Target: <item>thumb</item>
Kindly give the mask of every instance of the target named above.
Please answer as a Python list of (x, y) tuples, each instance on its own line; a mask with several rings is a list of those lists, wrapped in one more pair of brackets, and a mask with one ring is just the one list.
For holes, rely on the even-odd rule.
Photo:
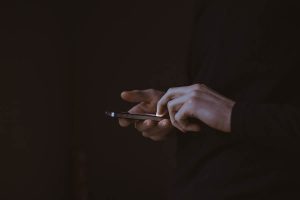
[(132, 91), (123, 91), (121, 94), (121, 98), (126, 101), (133, 103), (146, 102), (150, 102), (151, 100), (151, 94), (150, 96), (149, 92), (140, 90), (134, 90)]

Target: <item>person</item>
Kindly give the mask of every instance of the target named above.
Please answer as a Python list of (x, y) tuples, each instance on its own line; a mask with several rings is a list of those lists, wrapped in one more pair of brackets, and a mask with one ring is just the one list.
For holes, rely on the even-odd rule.
[(170, 199), (200, 199), (204, 200), (227, 199), (298, 199), (300, 195), (300, 166), (298, 161), (300, 150), (299, 140), (300, 130), (300, 111), (299, 104), (300, 100), (299, 57), (299, 32), (298, 28), (299, 8), (297, 1), (284, 0), (248, 0), (244, 1), (228, 0), (201, 1), (197, 2), (190, 62), (187, 68), (187, 76), (189, 80), (184, 86), (171, 88), (165, 92), (153, 89), (143, 90), (123, 91), (121, 96), (125, 101), (137, 103), (129, 112), (134, 113), (156, 113), (160, 115), (169, 115), (170, 119), (165, 119), (157, 123), (149, 120), (136, 122), (123, 119), (118, 120), (121, 126), (126, 127), (133, 123), (138, 131), (145, 137), (158, 141), (166, 139), (172, 134), (176, 134), (178, 141), (176, 157), (177, 161), (176, 178)]

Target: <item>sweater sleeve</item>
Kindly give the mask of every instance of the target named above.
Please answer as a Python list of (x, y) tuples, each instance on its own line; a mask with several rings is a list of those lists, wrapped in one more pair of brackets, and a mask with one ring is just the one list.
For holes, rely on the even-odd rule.
[(300, 108), (296, 107), (292, 105), (268, 104), (262, 104), (240, 103), (236, 103), (233, 109), (231, 119), (231, 127), (233, 135), (242, 137), (247, 136), (266, 136), (270, 137), (275, 136), (285, 136), (300, 137)]
[[(260, 101), (265, 103), (259, 103), (259, 100), (247, 99), (247, 103), (238, 100), (233, 109), (231, 119), (231, 125), (232, 135), (243, 137), (246, 136), (265, 136), (269, 137), (282, 136), (289, 136), (296, 137), (300, 136), (300, 106), (298, 106), (300, 97), (298, 92), (300, 80), (299, 78), (300, 54), (299, 50), (300, 40), (299, 36), (300, 32), (298, 27), (299, 23), (297, 20), (299, 17), (299, 4), (294, 1), (290, 1), (284, 2), (280, 0), (276, 1), (269, 1), (261, 17), (261, 28), (260, 26), (262, 40), (260, 55), (262, 62), (262, 68), (270, 69), (265, 75), (269, 81), (274, 80), (278, 81), (274, 86), (274, 90), (278, 91), (278, 96), (282, 95), (279, 101), (272, 100), (273, 103), (267, 103), (269, 101)], [(257, 91), (260, 91), (260, 85), (255, 85), (256, 91), (252, 94), (257, 94)], [(286, 84), (286, 88), (281, 86)], [(286, 98), (284, 94), (288, 94)]]

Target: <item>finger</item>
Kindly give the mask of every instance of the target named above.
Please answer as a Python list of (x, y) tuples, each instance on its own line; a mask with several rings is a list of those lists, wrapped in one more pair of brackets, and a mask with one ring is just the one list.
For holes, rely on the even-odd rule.
[(175, 98), (184, 94), (188, 93), (192, 88), (191, 86), (183, 86), (185, 87), (170, 88), (161, 98), (158, 102), (157, 105), (157, 110), (156, 115), (159, 116), (164, 116), (162, 115), (166, 114), (167, 109), (167, 105), (169, 101)]
[(133, 103), (145, 102), (149, 102), (151, 101), (151, 97), (149, 90), (135, 90), (131, 91), (125, 91), (121, 93), (121, 98), (125, 100), (126, 101)]
[(197, 132), (201, 130), (200, 124), (196, 123), (191, 123), (188, 119), (193, 117), (193, 112), (188, 104), (184, 104), (178, 112), (176, 113), (175, 118), (175, 119), (180, 126), (185, 130), (183, 131), (188, 131)]
[(185, 132), (198, 132), (202, 129), (201, 128), (199, 124), (192, 123), (188, 123), (190, 124), (186, 124), (186, 126), (184, 128)]
[(161, 120), (158, 124), (158, 127), (160, 131), (159, 132), (160, 134), (159, 135), (160, 137), (164, 137), (169, 134), (170, 130), (174, 127), (173, 126), (170, 120), (168, 119), (163, 119), (165, 120)]
[(174, 98), (178, 95), (179, 95), (179, 90), (181, 89), (177, 88), (170, 88), (161, 98), (158, 102), (157, 104), (157, 108), (156, 115), (158, 116), (162, 116), (166, 114), (167, 110), (167, 106), (168, 102)]
[(135, 128), (140, 132), (149, 132), (155, 128), (157, 124), (157, 122), (150, 120), (147, 120), (143, 121), (136, 121), (135, 124)]
[(153, 128), (146, 130), (143, 132), (142, 133), (143, 136), (151, 139), (153, 138), (151, 137), (156, 138), (160, 138), (164, 137), (169, 133), (173, 126), (169, 119), (165, 119), (157, 123), (156, 124)]
[(176, 113), (187, 99), (187, 95), (185, 95), (180, 97), (179, 97), (168, 102), (167, 106), (168, 108), (169, 115), (172, 125), (179, 129), (179, 130), (184, 131), (180, 125), (181, 124), (178, 124), (174, 117)]
[(182, 96), (169, 101), (167, 105), (168, 111), (170, 116), (171, 114), (173, 118), (174, 117), (176, 113), (182, 106), (182, 105), (190, 99), (192, 95), (193, 94), (189, 93), (187, 94)]
[[(136, 114), (145, 113), (143, 108), (142, 103), (139, 104), (131, 108), (128, 112), (129, 113)], [(120, 118), (119, 121), (120, 126), (123, 127), (127, 127), (131, 124), (134, 123), (134, 120), (124, 119), (126, 118)]]
[(158, 135), (156, 136), (162, 135), (166, 132), (167, 129), (171, 129), (172, 128), (172, 124), (170, 120), (166, 119), (162, 120), (153, 124), (154, 126), (150, 127), (152, 128), (146, 129), (143, 131), (145, 135), (149, 136), (153, 136)]
[(133, 121), (126, 119), (124, 119), (120, 118), (119, 121), (119, 125), (122, 127), (128, 127), (131, 123), (132, 125)]
[(177, 122), (181, 124), (182, 124), (183, 127), (185, 127), (187, 122), (187, 120), (190, 116), (189, 110), (189, 106), (187, 104), (183, 104), (185, 105), (182, 105), (181, 109), (179, 110), (178, 111), (175, 115), (175, 117), (174, 117)]
[(158, 127), (162, 129), (168, 129), (172, 127), (172, 125), (171, 121), (167, 119), (164, 119), (158, 122)]

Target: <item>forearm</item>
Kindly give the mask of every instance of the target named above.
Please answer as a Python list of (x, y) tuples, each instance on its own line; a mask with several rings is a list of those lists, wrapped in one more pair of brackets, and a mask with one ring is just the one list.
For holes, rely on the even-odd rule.
[(275, 136), (296, 137), (300, 137), (300, 108), (291, 105), (269, 104), (259, 104), (241, 103), (237, 103), (233, 108), (231, 118), (231, 134), (235, 136), (241, 136), (239, 137), (250, 136), (266, 136), (270, 137)]

